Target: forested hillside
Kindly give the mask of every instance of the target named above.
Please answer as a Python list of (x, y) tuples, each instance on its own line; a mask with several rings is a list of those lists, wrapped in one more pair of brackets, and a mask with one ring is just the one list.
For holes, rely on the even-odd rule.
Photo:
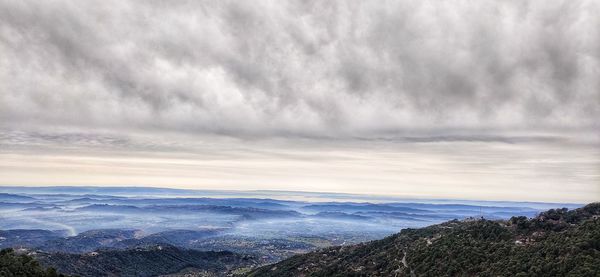
[(441, 224), (419, 229), (407, 229), (385, 239), (352, 246), (334, 247), (294, 257), (272, 265), (262, 267), (250, 273), (250, 276), (600, 276), (600, 203), (594, 203), (575, 210), (560, 209), (544, 212), (532, 219), (521, 217), (514, 217), (507, 221), (493, 221), (482, 219), (454, 220)]
[(55, 253), (37, 257), (42, 265), (55, 267), (59, 272), (81, 276), (154, 276), (175, 273), (185, 269), (189, 269), (195, 272), (202, 272), (211, 276), (220, 276), (225, 275), (229, 272), (238, 268), (256, 265), (256, 261), (252, 257), (225, 251), (218, 252), (210, 251), (201, 251), (182, 249), (168, 245), (153, 245), (155, 246), (138, 247), (125, 250), (109, 250), (79, 254)]
[(45, 269), (34, 259), (30, 256), (21, 254), (17, 254), (11, 249), (4, 249), (0, 251), (0, 276), (4, 277), (23, 276), (52, 277), (65, 276), (61, 274), (58, 274), (54, 268), (49, 268)]
[(57, 277), (65, 275), (56, 272), (78, 276), (157, 276), (167, 274), (173, 274), (181, 271), (190, 272), (199, 276), (225, 276), (233, 274), (237, 270), (243, 270), (247, 267), (254, 267), (257, 263), (253, 257), (225, 251), (216, 252), (212, 251), (201, 251), (181, 249), (168, 245), (155, 245), (151, 246), (139, 247), (124, 250), (102, 250), (81, 254), (55, 253), (40, 253), (30, 252), (26, 254), (17, 254), (11, 249), (0, 250), (0, 277), (26, 276), (45, 277)]

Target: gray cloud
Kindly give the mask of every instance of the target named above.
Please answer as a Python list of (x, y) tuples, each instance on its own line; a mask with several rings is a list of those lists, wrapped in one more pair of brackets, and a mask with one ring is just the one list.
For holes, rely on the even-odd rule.
[(144, 129), (235, 135), (350, 136), (373, 136), (416, 129), (439, 130), (452, 129), (599, 128), (600, 109), (600, 4), (596, 1), (366, 1), (250, 1), (246, 2), (214, 1), (0, 1), (0, 118), (4, 125)]

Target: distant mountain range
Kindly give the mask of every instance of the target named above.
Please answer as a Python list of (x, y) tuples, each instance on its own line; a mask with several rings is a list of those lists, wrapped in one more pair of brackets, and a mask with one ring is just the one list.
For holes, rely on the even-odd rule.
[[(249, 262), (238, 265), (225, 262), (227, 270), (210, 271), (205, 274), (237, 273), (246, 272), (262, 265), (281, 261), (298, 255), (331, 247), (353, 248), (348, 246), (381, 239), (403, 230), (401, 234), (429, 229), (415, 229), (448, 221), (460, 227), (464, 218), (484, 218), (501, 225), (512, 217), (535, 217), (547, 207), (579, 208), (580, 204), (563, 204), (516, 202), (503, 202), (397, 199), (393, 201), (348, 201), (349, 195), (327, 194), (317, 200), (282, 199), (284, 194), (268, 192), (282, 198), (276, 199), (258, 197), (256, 193), (210, 192), (187, 190), (143, 188), (59, 187), (0, 187), (0, 248), (15, 248), (17, 253), (25, 253), (37, 258), (46, 265), (53, 265), (65, 273), (81, 275), (93, 272), (88, 263), (109, 264), (101, 271), (131, 272), (133, 265), (110, 269), (120, 262), (106, 258), (106, 253), (123, 258), (133, 251), (158, 251), (156, 246), (171, 250), (156, 253), (172, 253), (173, 257), (189, 250), (191, 254), (230, 252), (238, 256), (232, 257), (233, 261), (241, 257)], [(166, 261), (182, 272), (197, 272), (202, 263), (211, 264), (207, 259), (192, 261), (177, 258), (182, 264)], [(73, 261), (83, 269), (68, 267), (59, 261)], [(297, 195), (317, 199), (317, 193), (297, 193)], [(413, 255), (407, 255), (407, 263), (414, 264)], [(278, 266), (272, 273), (280, 272)], [(215, 197), (219, 193), (227, 196)]]
[[(85, 232), (63, 240), (60, 233), (37, 230), (25, 230), (3, 231), (1, 236), (14, 236), (18, 232), (29, 237), (50, 237), (77, 245), (93, 245), (96, 250), (80, 249), (81, 253), (67, 253), (60, 251), (21, 250), (17, 253), (6, 251), (0, 253), (1, 273), (11, 277), (17, 270), (26, 276), (57, 276), (55, 270), (64, 274), (86, 276), (273, 276), (600, 276), (600, 203), (594, 203), (575, 210), (551, 209), (531, 219), (521, 216), (513, 217), (508, 220), (489, 220), (478, 218), (451, 221), (418, 229), (406, 229), (384, 239), (354, 245), (330, 247), (305, 254), (297, 255), (276, 263), (259, 267), (266, 262), (255, 255), (236, 253), (229, 251), (203, 251), (184, 249), (164, 242), (186, 245), (190, 238), (211, 237), (213, 233), (198, 233), (187, 231), (174, 231), (140, 237), (137, 230), (102, 230)], [(101, 247), (121, 244), (121, 249)], [(36, 260), (49, 270), (37, 266), (31, 257)]]
[(145, 187), (118, 187), (96, 186), (1, 186), (0, 193), (34, 195), (42, 197), (52, 197), (59, 198), (63, 196), (69, 198), (73, 196), (96, 198), (108, 197), (112, 199), (120, 197), (125, 199), (133, 197), (142, 198), (199, 198), (216, 199), (220, 198), (233, 199), (268, 199), (286, 202), (287, 201), (325, 202), (396, 203), (447, 204), (463, 204), (475, 206), (520, 207), (529, 207), (542, 210), (558, 207), (576, 208), (582, 205), (575, 203), (556, 203), (501, 201), (490, 201), (447, 199), (418, 199), (389, 195), (369, 195), (342, 193), (333, 193), (298, 191), (252, 190), (241, 191), (231, 190), (206, 190)]
[[(222, 192), (151, 188), (59, 187), (0, 187), (0, 211), (2, 215), (0, 230), (37, 230), (59, 231), (71, 237), (90, 230), (139, 230), (142, 236), (169, 231), (210, 231), (221, 237), (220, 242), (235, 237), (253, 245), (256, 240), (288, 240), (291, 246), (300, 241), (319, 248), (325, 245), (340, 245), (382, 238), (405, 228), (415, 228), (471, 216), (482, 216), (493, 219), (505, 219), (515, 215), (533, 216), (541, 211), (540, 206), (565, 207), (580, 207), (576, 204), (556, 204), (540, 203), (456, 201), (452, 203), (445, 200), (427, 201), (421, 200), (395, 199), (399, 202), (350, 202), (322, 201), (318, 202), (249, 197), (250, 193)], [(0, 237), (0, 247), (37, 247), (55, 249), (52, 245), (37, 243), (24, 231), (22, 237), (9, 240)], [(193, 245), (209, 245), (219, 249), (215, 238), (211, 243), (194, 240)], [(69, 243), (64, 243), (59, 248), (65, 251), (81, 252), (77, 247), (68, 247)], [(337, 197), (341, 199), (350, 195), (326, 194), (325, 198)], [(217, 198), (208, 196), (227, 193), (229, 197)], [(317, 193), (298, 193), (316, 199)], [(95, 244), (89, 244), (78, 248), (88, 249)], [(297, 251), (309, 251), (310, 247)], [(280, 258), (297, 252), (289, 252)], [(278, 253), (272, 257), (277, 260)], [(276, 192), (269, 192), (279, 196)]]

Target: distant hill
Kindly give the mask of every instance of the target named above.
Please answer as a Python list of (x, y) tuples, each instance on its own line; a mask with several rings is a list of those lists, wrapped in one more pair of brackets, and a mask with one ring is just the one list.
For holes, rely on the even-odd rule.
[(56, 231), (33, 229), (29, 230), (25, 229), (14, 229), (12, 230), (0, 230), (0, 248), (6, 248), (33, 247), (44, 243), (47, 241), (52, 240), (59, 239), (66, 235), (63, 231)]
[(262, 267), (251, 272), (248, 276), (600, 276), (600, 203), (594, 203), (575, 210), (555, 209), (544, 212), (531, 219), (524, 217), (514, 217), (507, 221), (478, 219), (456, 220), (420, 229), (404, 229), (399, 233), (383, 239), (353, 246), (333, 247), (306, 254), (295, 256), (275, 264)]
[(161, 232), (149, 235), (142, 238), (125, 240), (119, 242), (112, 246), (116, 248), (125, 248), (139, 246), (163, 244), (167, 244), (183, 248), (189, 248), (195, 243), (209, 237), (214, 236), (219, 233), (222, 229), (211, 229), (207, 230), (173, 230)]
[(36, 258), (43, 266), (56, 268), (60, 273), (84, 276), (155, 276), (174, 273), (184, 270), (190, 270), (194, 272), (201, 272), (208, 276), (224, 276), (237, 269), (256, 265), (256, 261), (250, 256), (224, 251), (219, 252), (187, 250), (168, 245), (156, 245), (152, 246), (138, 247), (125, 250), (102, 250), (81, 254), (53, 253), (37, 253)]
[(194, 213), (201, 212), (219, 214), (237, 215), (245, 219), (283, 218), (290, 217), (298, 217), (302, 216), (299, 212), (288, 210), (274, 210), (250, 207), (236, 207), (226, 206), (204, 205), (158, 205), (146, 206), (142, 208), (136, 206), (126, 205), (94, 204), (75, 209), (78, 211), (91, 212), (105, 212), (125, 214), (130, 213), (134, 214), (139, 213), (147, 213), (151, 214), (160, 213), (174, 213), (181, 212)]
[(60, 277), (66, 274), (77, 276), (159, 276), (165, 275), (174, 276), (238, 276), (254, 268), (259, 264), (254, 257), (227, 251), (199, 251), (179, 248), (169, 245), (148, 245), (122, 250), (100, 250), (82, 254), (54, 253), (21, 250), (15, 251), (10, 248), (0, 250), (0, 276)]
[(28, 196), (16, 195), (17, 194), (0, 193), (0, 201), (7, 202), (31, 202), (36, 200), (37, 199)]
[(81, 233), (75, 236), (63, 237), (47, 241), (37, 246), (37, 248), (45, 252), (83, 253), (93, 251), (99, 248), (105, 248), (112, 247), (124, 241), (136, 239), (142, 231), (138, 230), (110, 229), (103, 229), (101, 230), (92, 230)]

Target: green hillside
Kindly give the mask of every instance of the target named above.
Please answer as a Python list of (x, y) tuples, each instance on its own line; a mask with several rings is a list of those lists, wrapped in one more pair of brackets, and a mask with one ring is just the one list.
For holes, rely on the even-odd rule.
[(55, 268), (62, 273), (78, 276), (156, 276), (176, 273), (181, 271), (190, 272), (199, 276), (225, 276), (233, 274), (237, 269), (256, 266), (256, 262), (252, 257), (225, 251), (218, 252), (210, 251), (201, 251), (182, 249), (168, 245), (155, 245), (151, 246), (139, 247), (124, 250), (100, 250), (83, 254), (55, 253), (42, 253), (30, 252), (26, 254), (17, 254), (11, 249), (0, 250), (0, 277), (53, 277), (64, 276), (61, 274), (57, 274)]
[(185, 269), (200, 272), (204, 272), (209, 275), (226, 275), (230, 270), (234, 270), (240, 267), (252, 266), (256, 263), (252, 257), (225, 251), (218, 252), (210, 251), (201, 251), (182, 249), (168, 245), (157, 245), (153, 246), (139, 247), (125, 250), (104, 250), (82, 254), (54, 253), (37, 257), (41, 264), (56, 268), (59, 272), (82, 276), (154, 276), (175, 273)]
[(507, 221), (493, 221), (482, 219), (456, 220), (420, 229), (406, 229), (385, 239), (352, 246), (334, 247), (290, 258), (275, 264), (262, 267), (250, 273), (249, 276), (600, 276), (600, 203), (593, 203), (582, 208), (569, 211), (565, 209), (549, 210), (532, 219), (521, 217), (514, 217)]
[(57, 274), (56, 270), (52, 268), (45, 269), (34, 259), (27, 255), (21, 255), (17, 254), (11, 249), (4, 249), (0, 251), (0, 276), (3, 277), (29, 276), (44, 277), (52, 277), (65, 276), (61, 274)]

